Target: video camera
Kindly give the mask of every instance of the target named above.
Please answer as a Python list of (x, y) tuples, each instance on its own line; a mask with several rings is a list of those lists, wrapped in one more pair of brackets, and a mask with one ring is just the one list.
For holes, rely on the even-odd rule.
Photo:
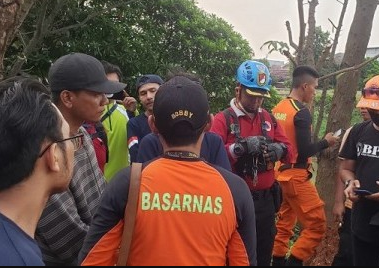
[(265, 137), (261, 136), (250, 136), (245, 138), (244, 138), (235, 143), (234, 152), (236, 156), (241, 157), (245, 155), (258, 156), (263, 154), (263, 149), (267, 146), (268, 142), (268, 141)]

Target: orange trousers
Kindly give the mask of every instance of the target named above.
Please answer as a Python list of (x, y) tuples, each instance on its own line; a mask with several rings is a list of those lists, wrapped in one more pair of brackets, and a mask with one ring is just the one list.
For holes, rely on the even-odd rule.
[[(279, 213), (279, 218), (277, 222), (277, 233), (275, 240), (273, 252), (273, 256), (278, 257), (284, 257), (290, 251), (293, 256), (300, 260), (305, 261), (309, 259), (314, 254), (317, 247), (324, 237), (326, 230), (326, 218), (324, 208), (324, 203), (319, 196), (316, 188), (308, 178), (308, 171), (303, 169), (289, 169), (282, 172), (277, 176), (281, 186), (283, 195), (283, 201)], [(297, 240), (291, 249), (289, 249), (289, 242), (293, 234), (293, 229), (297, 221), (301, 224), (302, 230)]]

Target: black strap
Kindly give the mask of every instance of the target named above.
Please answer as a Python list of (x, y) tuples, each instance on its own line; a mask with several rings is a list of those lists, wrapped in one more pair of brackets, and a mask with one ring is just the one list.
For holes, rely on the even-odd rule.
[[(228, 136), (230, 132), (231, 133), (235, 134), (237, 140), (241, 138), (240, 133), (240, 128), (238, 118), (234, 110), (229, 109), (225, 109), (223, 112), (224, 115), (226, 120), (226, 123), (228, 131)], [(266, 121), (262, 112), (258, 114), (260, 114), (262, 135), (267, 138), (271, 139), (268, 135), (266, 127)], [(277, 121), (275, 117), (270, 113), (268, 114), (270, 115), (274, 127), (276, 130), (277, 126)], [(231, 124), (231, 122), (230, 118), (233, 118), (233, 124)]]
[(116, 109), (118, 105), (116, 102), (111, 108), (112, 109), (110, 109), (102, 116), (100, 121), (102, 122), (108, 118)]
[(106, 131), (102, 123), (101, 122), (97, 122), (95, 125), (96, 133), (98, 138), (100, 138), (103, 142), (106, 149), (106, 163), (108, 163), (109, 157), (108, 139), (107, 136)]
[[(226, 120), (227, 131), (228, 131), (227, 135), (229, 135), (231, 133), (235, 135), (237, 141), (241, 139), (240, 125), (239, 124), (238, 118), (234, 110), (229, 109), (225, 109), (223, 112), (224, 116)], [(231, 118), (233, 118), (233, 125), (231, 122)]]
[(306, 163), (297, 163), (293, 164), (285, 164), (279, 167), (278, 171), (282, 172), (286, 170), (295, 168), (296, 169), (304, 169), (308, 170), (310, 168), (310, 164)]

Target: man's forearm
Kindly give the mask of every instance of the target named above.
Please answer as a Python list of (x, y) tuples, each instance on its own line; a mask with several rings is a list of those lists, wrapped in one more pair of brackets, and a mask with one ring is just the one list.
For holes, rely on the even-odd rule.
[(343, 182), (345, 186), (351, 181), (355, 180), (356, 179), (355, 176), (354, 172), (350, 171), (352, 170), (342, 169), (340, 172), (340, 178), (342, 182)]

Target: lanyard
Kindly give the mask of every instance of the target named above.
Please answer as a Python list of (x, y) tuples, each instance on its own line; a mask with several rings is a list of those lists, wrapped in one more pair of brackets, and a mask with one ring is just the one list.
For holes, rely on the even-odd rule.
[(177, 159), (199, 159), (199, 156), (196, 154), (191, 152), (185, 151), (169, 151), (164, 154), (164, 155), (170, 158)]

